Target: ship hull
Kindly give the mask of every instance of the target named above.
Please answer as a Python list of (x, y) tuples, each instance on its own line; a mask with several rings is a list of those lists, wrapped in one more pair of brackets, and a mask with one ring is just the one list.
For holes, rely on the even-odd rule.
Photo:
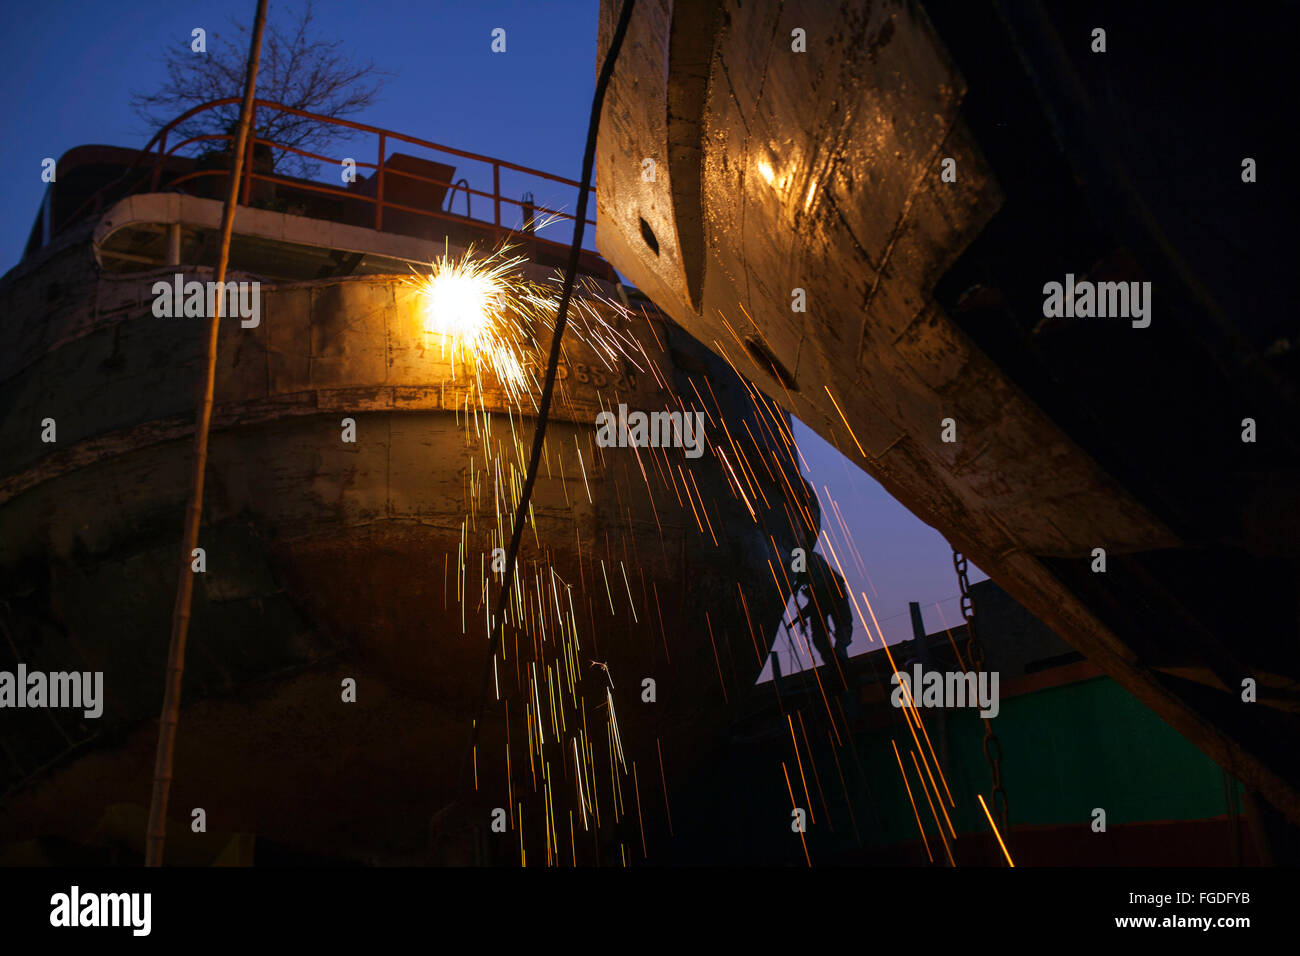
[[(774, 415), (725, 364), (662, 318), (599, 307), (639, 350), (612, 364), (578, 335), (568, 344), (500, 654), (488, 664), (488, 609), (501, 583), (492, 566), (506, 537), (536, 418), (488, 372), (477, 375), (426, 331), (411, 286), (399, 277), (262, 284), (262, 322), (246, 329), (235, 317), (222, 324), (200, 548), (184, 681), (170, 827), (186, 831), (198, 807), (214, 832), (244, 834), (334, 860), (478, 862), (555, 854), (561, 823), (574, 862), (631, 853), (628, 833), (668, 834), (671, 789), (723, 740), (730, 706), (750, 691), (785, 606), (772, 563), (798, 544), (781, 479), (755, 476), (769, 503), (755, 512), (715, 453), (689, 458), (681, 448), (602, 448), (596, 441), (599, 409), (620, 403), (651, 410), (708, 393), (714, 415), (771, 440), (752, 457), (803, 487)], [(189, 475), (202, 322), (155, 316), (149, 293), (162, 271), (123, 278), (89, 276), (53, 334), (31, 323), (4, 377), (6, 474), (0, 475), (1, 609), (12, 655), (32, 669), (104, 673), (104, 715), (92, 720), (67, 711), (23, 710), (4, 714), (7, 767), (0, 847), (40, 837), (100, 846), (111, 831), (129, 852), (143, 816), (124, 830), (117, 809), (147, 802)], [(39, 440), (45, 418), (57, 422), (56, 442)], [(505, 838), (490, 828), (498, 808), (509, 821)], [(21, 280), (6, 290), (15, 302), (27, 291)], [(467, 751), (480, 712), (477, 746)]]
[[(1046, 4), (814, 3), (797, 8), (721, 1), (638, 5), (604, 105), (597, 155), (598, 246), (608, 259), (696, 337), (724, 348), (738, 369), (859, 465), (1056, 631), (1234, 775), (1300, 822), (1300, 765), (1285, 741), (1300, 733), (1296, 602), (1300, 410), (1292, 350), (1272, 318), (1290, 307), (1277, 277), (1285, 271), (1265, 210), (1288, 200), (1242, 184), (1239, 158), (1224, 161), (1214, 136), (1185, 141), (1187, 128), (1233, 129), (1233, 141), (1279, 145), (1276, 120), (1224, 77), (1253, 75), (1258, 62), (1276, 70), (1288, 57), (1259, 19), (1243, 23), (1233, 44), (1188, 17), (1158, 56), (1094, 55), (1086, 39), (1097, 24)], [(1151, 293), (1132, 315), (1055, 316), (1048, 288), (1082, 278)], [(1103, 18), (1114, 35), (1139, 35), (1147, 28), (1132, 5), (1114, 4)], [(1207, 75), (1195, 50), (1238, 50), (1239, 66)], [(610, 43), (618, 3), (601, 3), (601, 49)], [(1242, 707), (1244, 680), (1263, 690), (1259, 707)], [(1270, 439), (1253, 437), (1267, 419)]]

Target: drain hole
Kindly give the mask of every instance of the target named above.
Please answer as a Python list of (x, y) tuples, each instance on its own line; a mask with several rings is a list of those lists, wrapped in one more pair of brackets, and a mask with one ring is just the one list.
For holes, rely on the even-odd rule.
[(747, 351), (753, 360), (763, 369), (770, 372), (773, 378), (787, 390), (792, 391), (798, 391), (798, 387), (792, 375), (760, 339), (752, 335), (746, 337), (744, 343)]
[(659, 254), (659, 245), (656, 236), (647, 222), (642, 218), (639, 219), (641, 233), (644, 240), (657, 257)]

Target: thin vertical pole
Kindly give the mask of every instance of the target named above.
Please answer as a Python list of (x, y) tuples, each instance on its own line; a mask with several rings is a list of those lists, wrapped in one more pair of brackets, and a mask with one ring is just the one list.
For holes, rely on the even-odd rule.
[[(191, 493), (188, 505), (173, 618), (146, 840), (145, 866), (162, 866), (168, 800), (173, 771), (173, 759), (193, 587), (192, 554), (197, 544), (202, 505), (209, 431), (212, 416), (219, 324), (225, 296), (218, 294), (208, 330), (205, 382), (197, 413)], [(233, 164), (223, 215), (220, 249), (215, 278), (219, 288), (225, 281), (239, 182), (249, 130), (268, 0), (258, 0), (236, 143), (232, 158)]]
[[(252, 180), (254, 172), (253, 157), (255, 141), (255, 120), (256, 105), (251, 108), (250, 120), (248, 122), (249, 132), (244, 158), (242, 190), (242, 204), (250, 206), (251, 196)], [(241, 170), (237, 166), (231, 173), (239, 181)], [(245, 122), (241, 112), (241, 124)]]
[(499, 164), (494, 162), (493, 167), (494, 207), (495, 215), (495, 224), (499, 227), (501, 223), (500, 175), (500, 169)]
[(386, 136), (382, 131), (379, 135), (378, 147), (379, 151), (377, 166), (375, 230), (382, 231), (384, 196), (384, 177), (386, 146)]
[(154, 166), (151, 177), (151, 183), (150, 187), (151, 191), (156, 191), (158, 187), (163, 163), (166, 153), (167, 132), (165, 130), (160, 139), (158, 147), (158, 154), (155, 160)]

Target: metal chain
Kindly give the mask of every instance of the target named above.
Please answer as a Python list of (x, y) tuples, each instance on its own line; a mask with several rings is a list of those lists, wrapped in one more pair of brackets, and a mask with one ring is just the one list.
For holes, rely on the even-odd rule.
[[(967, 573), (967, 562), (964, 556), (954, 547), (953, 561), (960, 589), (960, 609), (967, 628), (968, 671), (977, 675), (984, 669), (985, 659), (984, 650), (977, 637), (973, 604)], [(1001, 750), (1000, 743), (992, 727), (991, 719), (986, 717), (984, 721), (985, 730), (983, 749), (991, 773), (993, 812), (999, 817), (1003, 839), (1009, 840), (1008, 823), (1008, 802), (1001, 775)]]

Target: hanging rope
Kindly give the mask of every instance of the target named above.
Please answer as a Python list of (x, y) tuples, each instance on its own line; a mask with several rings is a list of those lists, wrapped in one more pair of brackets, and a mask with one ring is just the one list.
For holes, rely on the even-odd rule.
[(506, 608), (515, 573), (518, 552), (534, 486), (539, 468), (570, 301), (581, 253), (600, 117), (606, 91), (630, 22), (635, 0), (624, 0), (613, 36), (599, 74), (591, 109), (583, 160), (580, 191), (575, 216), (575, 228), (553, 334), (528, 469), (514, 517), (512, 535), (507, 554), (503, 581), (496, 601), (488, 650), (480, 684), (479, 699), (467, 747), (460, 765), (456, 802), (461, 800), (486, 706), (493, 661), (500, 645)]

